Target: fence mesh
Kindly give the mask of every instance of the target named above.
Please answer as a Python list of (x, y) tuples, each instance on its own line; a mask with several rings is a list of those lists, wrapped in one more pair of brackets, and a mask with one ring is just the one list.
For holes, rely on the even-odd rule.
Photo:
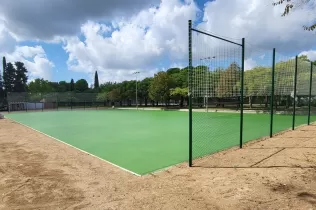
[(309, 95), (310, 77), (311, 63), (298, 58), (297, 79), (296, 95), (295, 102), (296, 103), (295, 110), (295, 127), (302, 125), (307, 123), (308, 119), (308, 113)]
[(311, 98), (311, 114), (310, 118), (311, 122), (316, 122), (316, 65), (313, 65), (312, 72), (313, 72), (312, 77), (312, 81)]
[[(241, 75), (242, 47), (237, 45), (211, 37), (196, 31), (192, 31), (192, 73), (189, 78), (191, 86), (190, 90), (192, 97), (192, 109), (194, 110), (192, 114), (192, 136), (194, 140), (192, 146), (192, 154), (196, 162), (202, 160), (196, 159), (225, 148), (231, 147), (239, 144), (239, 116), (238, 112), (240, 103)], [(221, 111), (226, 110), (232, 110), (232, 113), (228, 114)]]
[[(207, 155), (231, 147), (244, 144), (249, 141), (272, 135), (288, 129), (294, 129), (298, 126), (308, 123), (309, 118), (311, 123), (316, 121), (316, 76), (314, 67), (311, 82), (311, 63), (303, 56), (287, 56), (273, 50), (258, 49), (249, 44), (244, 45), (246, 53), (242, 55), (242, 47), (237, 43), (242, 41), (229, 40), (225, 38), (212, 35), (200, 29), (191, 29), (191, 39), (189, 45), (189, 53), (192, 65), (189, 74), (189, 88), (192, 99), (191, 111), (192, 115), (192, 138), (190, 138), (192, 164), (201, 166), (211, 164), (207, 160)], [(242, 59), (244, 55), (244, 73), (242, 75)], [(243, 100), (241, 100), (241, 90), (243, 86)]]
[(288, 57), (281, 54), (277, 52), (275, 58), (275, 82), (273, 110), (275, 114), (273, 118), (273, 134), (277, 133), (284, 130), (291, 128), (292, 124), (292, 120), (294, 100), (294, 92), (295, 58)]
[(273, 59), (272, 50), (269, 51), (267, 50), (255, 48), (251, 45), (246, 44), (246, 61), (244, 77), (244, 103), (243, 138), (243, 142), (247, 142), (251, 140), (256, 139), (269, 134), (270, 116), (270, 102), (271, 98), (272, 78), (272, 65)]
[[(192, 115), (191, 122), (191, 149), (190, 154), (195, 165), (203, 165), (207, 155), (263, 137), (308, 123), (309, 118), (311, 123), (316, 122), (316, 65), (313, 65), (303, 57), (288, 56), (271, 50), (258, 49), (246, 43), (244, 55), (242, 49), (241, 40), (230, 39), (213, 36), (201, 29), (192, 29), (190, 39), (190, 45), (191, 65), (189, 69), (189, 92), (191, 100), (190, 108)], [(97, 108), (114, 105), (104, 95), (95, 93), (58, 92), (48, 93), (14, 93), (7, 93), (7, 97), (0, 97), (0, 102), (6, 100), (10, 111), (28, 110), (63, 109), (80, 109)], [(131, 100), (118, 102), (120, 106), (127, 104), (131, 105)], [(242, 57), (244, 56), (244, 72)], [(310, 73), (313, 66), (313, 74)]]
[(9, 111), (34, 110), (39, 109), (37, 110), (44, 109), (79, 109), (98, 108), (106, 106), (110, 106), (109, 101), (105, 100), (101, 97), (98, 97), (97, 93), (87, 93), (65, 92), (39, 93), (17, 92), (11, 92), (7, 94), (7, 99), (9, 107)]

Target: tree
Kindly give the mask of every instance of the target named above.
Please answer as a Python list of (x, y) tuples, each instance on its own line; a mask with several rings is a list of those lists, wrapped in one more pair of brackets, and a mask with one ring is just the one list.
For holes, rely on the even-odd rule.
[[(1, 71), (0, 72), (0, 104), (2, 104), (4, 100), (5, 96), (3, 86), (2, 74)], [(6, 60), (4, 56), (3, 59), (3, 70), (2, 72), (4, 72), (6, 65)]]
[(312, 62), (314, 66), (315, 64), (316, 66), (316, 60), (314, 61), (310, 61), (312, 60), (308, 59), (307, 55), (302, 55), (297, 58), (303, 61)]
[[(0, 90), (2, 94), (3, 88), (3, 84), (2, 75), (0, 71)], [(3, 59), (3, 71), (1, 72), (4, 72), (6, 67), (6, 60), (4, 56)], [(0, 96), (2, 96), (1, 94)]]
[(94, 89), (98, 91), (99, 89), (99, 83), (98, 74), (96, 70), (95, 74), (94, 83)]
[(176, 99), (180, 99), (180, 107), (183, 107), (183, 98), (185, 98), (188, 94), (188, 87), (183, 88), (177, 87), (173, 89), (171, 89), (170, 95), (176, 98)]
[(97, 97), (97, 101), (106, 101), (108, 98), (108, 94), (105, 92), (101, 92), (103, 93), (98, 93), (96, 99)]
[(16, 70), (12, 63), (8, 62), (10, 63), (7, 63), (3, 74), (3, 83), (5, 90), (6, 93), (15, 91), (14, 90), (14, 86), (15, 74)]
[(220, 76), (216, 90), (217, 95), (221, 97), (233, 97), (237, 95), (239, 91), (237, 90), (239, 89), (237, 86), (238, 81), (240, 81), (240, 73), (241, 69), (240, 68), (237, 64), (233, 62), (226, 70), (221, 72), (220, 75)]
[(27, 88), (27, 82), (28, 78), (27, 73), (28, 72), (23, 62), (18, 62), (20, 61), (16, 62), (15, 63), (16, 69), (15, 73), (14, 86), (14, 92), (26, 92)]
[(144, 101), (146, 107), (148, 103), (149, 94), (149, 90), (150, 84), (152, 80), (152, 78), (147, 78), (143, 79), (140, 83), (139, 81), (139, 91), (138, 89), (140, 99)]
[(60, 81), (58, 84), (58, 92), (65, 92), (70, 90), (70, 83), (68, 83), (65, 81)]
[(112, 100), (110, 101), (115, 102), (119, 100), (120, 98), (120, 90), (117, 88), (113, 89), (112, 91), (108, 92), (107, 96), (109, 100)]
[(42, 80), (44, 79), (40, 79), (39, 78), (35, 79), (36, 80), (30, 82), (28, 86), (28, 88), (29, 92), (34, 93), (41, 93), (42, 91)]
[(51, 82), (47, 80), (37, 78), (29, 83), (28, 88), (29, 92), (34, 93), (48, 93), (55, 92), (57, 91), (59, 87), (58, 88), (58, 83)]
[(160, 101), (164, 101), (167, 105), (167, 100), (169, 99), (170, 95), (171, 80), (167, 73), (165, 72), (157, 72), (159, 73), (155, 74), (153, 79), (149, 87), (149, 97), (153, 100), (157, 102)]
[(74, 86), (75, 86), (75, 90), (81, 92), (83, 92), (89, 89), (88, 84), (88, 83), (85, 79), (81, 79), (77, 81)]
[(74, 86), (74, 81), (75, 80), (71, 79), (70, 86), (70, 91), (74, 91), (75, 87)]
[[(315, 0), (280, 0), (273, 3), (273, 6), (282, 5), (285, 3), (286, 3), (284, 10), (281, 16), (285, 16), (290, 14), (293, 10), (300, 8), (304, 8), (307, 10), (312, 10), (313, 13), (316, 5), (314, 1)], [(303, 28), (303, 29), (308, 31), (312, 31), (316, 29), (316, 23), (314, 23), (308, 26), (304, 25)]]

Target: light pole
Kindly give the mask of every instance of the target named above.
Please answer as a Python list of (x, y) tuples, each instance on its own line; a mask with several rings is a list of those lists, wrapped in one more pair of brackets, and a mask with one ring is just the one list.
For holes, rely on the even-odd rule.
[(136, 107), (138, 111), (138, 101), (137, 90), (138, 92), (137, 87), (137, 74), (141, 73), (137, 71), (137, 72), (132, 73), (136, 75)]
[(211, 68), (211, 59), (215, 59), (215, 56), (211, 57), (209, 57), (201, 58), (200, 59), (203, 63), (203, 64), (207, 65), (208, 69), (205, 72), (205, 94), (204, 103), (206, 110), (207, 113), (208, 111), (208, 98), (210, 94), (209, 91), (210, 85), (209, 76), (211, 75), (209, 75)]

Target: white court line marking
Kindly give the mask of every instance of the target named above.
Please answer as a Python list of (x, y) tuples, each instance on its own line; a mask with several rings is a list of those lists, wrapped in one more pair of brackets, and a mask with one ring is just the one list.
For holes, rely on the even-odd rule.
[(22, 123), (16, 121), (10, 118), (8, 118), (5, 116), (6, 119), (9, 119), (17, 123), (30, 129), (40, 133), (57, 141), (69, 146), (78, 150), (84, 153), (92, 156), (96, 158), (109, 164), (119, 168), (125, 171), (133, 174), (134, 175), (139, 176), (143, 176), (134, 172), (119, 166), (113, 163), (103, 159), (97, 156), (85, 151), (78, 148), (74, 146), (63, 141), (49, 135), (35, 129)]

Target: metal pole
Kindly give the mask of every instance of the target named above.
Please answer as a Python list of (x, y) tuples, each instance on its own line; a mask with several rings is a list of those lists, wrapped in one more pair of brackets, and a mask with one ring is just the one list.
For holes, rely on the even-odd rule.
[(58, 101), (58, 96), (56, 96), (56, 100), (57, 112), (58, 110), (58, 104), (59, 106)]
[[(206, 112), (208, 112), (208, 96), (209, 92), (208, 94), (209, 84), (209, 67), (206, 72), (206, 98), (205, 96), (206, 104)], [(210, 58), (209, 61), (210, 63)], [(209, 64), (208, 67), (210, 66)]]
[(138, 101), (137, 90), (138, 92), (137, 87), (137, 73), (136, 75), (136, 108), (138, 111)]
[[(44, 108), (45, 103), (45, 99), (42, 104), (42, 113)], [(42, 92), (41, 95), (41, 99), (43, 100), (42, 96)]]
[(25, 107), (26, 113), (28, 111), (27, 107), (28, 103), (27, 100), (27, 96), (25, 96), (25, 101), (24, 105), (25, 103)]
[(313, 68), (313, 64), (311, 61), (310, 74), (310, 78), (309, 93), (309, 97), (308, 112), (308, 125), (310, 125), (310, 120), (311, 106), (311, 102), (312, 86), (312, 80)]
[(137, 74), (141, 73), (137, 71), (137, 72), (132, 73), (136, 75), (136, 108), (138, 111), (138, 94), (137, 81)]
[(274, 101), (274, 91), (275, 75), (275, 55), (276, 51), (274, 47), (273, 49), (273, 54), (272, 71), (272, 79), (271, 83), (272, 82), (270, 102), (270, 139), (273, 135), (273, 109), (274, 105), (273, 107)]
[(192, 89), (192, 22), (190, 19), (188, 22), (188, 29), (189, 47), (189, 70), (188, 68), (189, 74), (189, 89), (188, 93), (189, 99), (189, 167), (193, 166), (192, 165), (192, 140), (193, 142), (192, 135), (192, 91), (191, 93)]
[(295, 126), (295, 122), (296, 108), (296, 93), (297, 83), (297, 79), (298, 63), (298, 56), (296, 56), (295, 61), (295, 68), (294, 83), (294, 95), (293, 110), (292, 126), (292, 130), (294, 130)]
[(240, 104), (240, 148), (242, 148), (243, 142), (243, 113), (244, 97), (243, 93), (244, 85), (244, 69), (245, 51), (245, 38), (242, 38), (242, 62), (241, 77), (241, 81)]

